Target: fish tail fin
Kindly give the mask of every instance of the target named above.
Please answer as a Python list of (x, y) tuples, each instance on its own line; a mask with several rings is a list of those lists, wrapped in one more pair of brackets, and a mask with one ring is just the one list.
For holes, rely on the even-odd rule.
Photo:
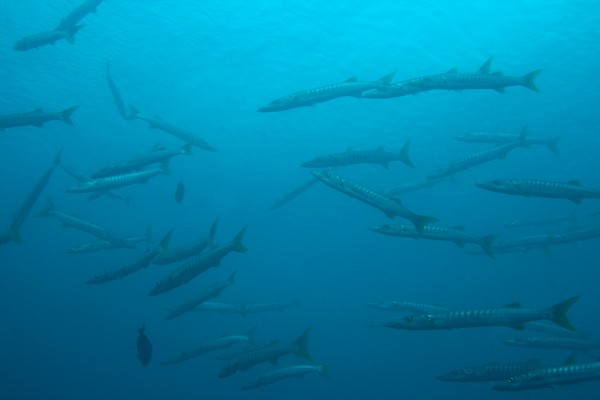
[(235, 283), (235, 278), (238, 271), (239, 270), (235, 270), (229, 277), (227, 281), (228, 284), (230, 285), (234, 283)]
[(174, 229), (171, 229), (164, 235), (160, 242), (158, 247), (159, 251), (160, 254), (165, 255), (169, 253), (169, 245)]
[(218, 225), (218, 219), (215, 219), (213, 222), (209, 231), (209, 234), (207, 240), (207, 248), (210, 249), (214, 244), (217, 229)]
[(129, 112), (126, 117), (127, 120), (137, 119), (139, 117), (140, 113), (138, 109), (132, 105), (129, 105)]
[(73, 126), (73, 124), (71, 118), (71, 114), (79, 108), (79, 104), (75, 106), (71, 107), (64, 110), (60, 112), (60, 120), (72, 126)]
[(409, 150), (411, 142), (410, 138), (405, 144), (401, 150), (399, 154), (401, 162), (402, 162), (406, 165), (412, 168), (416, 168), (415, 164), (412, 161), (409, 156)]
[(43, 210), (35, 214), (36, 217), (45, 217), (50, 216), (55, 209), (55, 206), (53, 200), (49, 197), (48, 196), (46, 203), (46, 204)]
[(548, 150), (552, 152), (553, 154), (558, 156), (559, 154), (558, 148), (558, 144), (563, 138), (564, 137), (560, 136), (548, 140), (544, 145), (548, 148)]
[(308, 350), (308, 341), (311, 330), (309, 326), (293, 343), (297, 348), (295, 353), (300, 356), (307, 360), (312, 361), (313, 359)]
[(146, 324), (142, 325), (143, 326), (137, 329), (137, 330), (139, 334), (139, 335), (143, 335), (145, 330), (145, 325)]
[(537, 87), (535, 83), (535, 79), (539, 74), (542, 70), (536, 70), (527, 74), (522, 77), (523, 81), (522, 86), (523, 86), (531, 90), (538, 92), (540, 92), (539, 88)]
[(423, 235), (425, 226), (434, 223), (438, 221), (438, 219), (434, 217), (427, 216), (421, 215), (414, 215), (414, 216), (412, 220), (414, 226), (419, 235)]
[(329, 364), (326, 364), (319, 367), (318, 373), (325, 378), (329, 378)]
[(192, 154), (193, 143), (189, 142), (183, 147), (182, 154), (187, 155), (192, 155), (193, 153)]
[(481, 238), (481, 242), (479, 243), (482, 249), (485, 253), (487, 255), (492, 258), (496, 258), (495, 257), (493, 253), (493, 243), (497, 237), (499, 235), (495, 234), (491, 234)]
[(377, 82), (379, 82), (383, 85), (385, 86), (390, 85), (395, 74), (395, 71), (384, 76), (377, 80)]
[(568, 299), (553, 306), (549, 310), (553, 313), (552, 321), (556, 324), (568, 330), (572, 331), (576, 331), (575, 327), (571, 323), (568, 318), (566, 314), (570, 308), (581, 296), (575, 296)]
[(243, 253), (247, 251), (247, 248), (243, 245), (242, 240), (244, 236), (248, 226), (246, 225), (240, 230), (234, 238), (232, 242), (234, 251)]
[(85, 25), (81, 24), (83, 25), (76, 25), (74, 26), (70, 29), (69, 30), (66, 36), (66, 40), (71, 44), (74, 44), (75, 42), (75, 34), (85, 26)]

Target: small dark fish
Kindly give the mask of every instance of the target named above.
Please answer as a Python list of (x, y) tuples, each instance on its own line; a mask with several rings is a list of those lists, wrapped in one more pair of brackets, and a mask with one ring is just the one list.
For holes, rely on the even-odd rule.
[(174, 197), (175, 201), (179, 204), (182, 202), (185, 194), (185, 187), (183, 183), (181, 182), (179, 182), (176, 189)]
[(138, 353), (137, 356), (144, 367), (148, 365), (152, 357), (152, 344), (144, 332), (145, 326), (138, 329), (137, 348)]

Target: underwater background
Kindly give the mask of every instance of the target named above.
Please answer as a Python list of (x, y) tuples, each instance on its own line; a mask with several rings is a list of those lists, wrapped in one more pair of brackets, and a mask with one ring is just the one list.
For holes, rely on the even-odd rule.
[[(525, 126), (538, 137), (561, 137), (558, 157), (542, 147), (519, 148), (505, 157), (458, 174), (455, 181), (398, 197), (413, 212), (435, 216), (443, 226), (461, 226), (478, 235), (497, 233), (501, 239), (517, 235), (502, 226), (509, 220), (570, 214), (576, 207), (578, 226), (598, 226), (598, 199), (587, 199), (580, 205), (564, 200), (501, 195), (480, 190), (474, 182), (504, 178), (526, 178), (565, 181), (577, 179), (586, 187), (600, 188), (600, 69), (600, 4), (596, 1), (329, 1), (106, 1), (84, 18), (74, 44), (63, 41), (21, 53), (11, 48), (22, 37), (51, 28), (81, 0), (0, 1), (0, 115), (39, 109), (57, 111), (79, 104), (71, 126), (57, 122), (0, 131), (1, 227), (5, 226), (61, 148), (63, 163), (85, 174), (152, 148), (157, 143), (173, 149), (183, 142), (140, 121), (126, 121), (118, 114), (106, 82), (105, 63), (110, 60), (111, 73), (124, 99), (147, 115), (159, 116), (205, 139), (218, 150), (213, 153), (194, 148), (193, 155), (173, 158), (169, 174), (117, 191), (131, 200), (129, 205), (104, 197), (95, 201), (64, 191), (76, 182), (57, 168), (21, 230), (22, 244), (10, 243), (0, 248), (0, 397), (6, 399), (160, 399), (440, 398), (587, 399), (597, 397), (599, 382), (510, 394), (492, 391), (488, 383), (460, 384), (434, 379), (449, 370), (479, 364), (540, 358), (546, 364), (562, 364), (569, 351), (513, 348), (501, 342), (524, 333), (504, 327), (415, 332), (368, 326), (372, 321), (392, 315), (365, 307), (368, 302), (399, 300), (442, 305), (449, 308), (489, 308), (519, 301), (526, 307), (545, 308), (574, 295), (582, 296), (568, 316), (579, 332), (600, 333), (598, 238), (524, 253), (498, 254), (495, 259), (467, 253), (451, 243), (387, 237), (368, 231), (368, 226), (395, 223), (377, 210), (318, 183), (285, 206), (269, 211), (270, 204), (312, 176), (300, 164), (317, 156), (347, 150), (384, 148), (397, 152), (409, 138), (415, 170), (401, 164), (348, 166), (336, 172), (376, 190), (424, 178), (432, 171), (481, 147), (453, 139), (458, 134), (481, 131), (518, 133)], [(217, 242), (224, 245), (246, 224), (245, 253), (234, 253), (190, 283), (164, 295), (149, 298), (148, 290), (173, 267), (153, 265), (122, 279), (101, 285), (85, 285), (94, 274), (136, 258), (148, 245), (81, 255), (66, 254), (68, 248), (90, 240), (90, 235), (62, 227), (55, 219), (34, 217), (50, 195), (60, 211), (73, 213), (127, 236), (140, 236), (151, 224), (156, 240), (173, 227), (173, 246), (206, 235), (213, 220), (219, 219)], [(395, 70), (395, 81), (451, 70), (474, 72), (492, 55), (492, 68), (516, 77), (539, 68), (538, 93), (517, 86), (501, 94), (491, 90), (435, 91), (382, 100), (345, 97), (317, 105), (273, 113), (256, 113), (258, 107), (287, 94), (348, 79), (375, 80)], [(182, 349), (225, 334), (242, 333), (254, 327), (260, 345), (276, 340), (289, 343), (308, 327), (312, 327), (308, 346), (316, 364), (329, 364), (329, 379), (316, 376), (280, 382), (248, 392), (239, 388), (274, 367), (266, 363), (226, 379), (216, 378), (224, 362), (216, 352), (175, 366), (161, 366), (159, 362)], [(212, 283), (225, 280), (237, 269), (236, 282), (218, 298), (234, 304), (300, 300), (296, 308), (247, 316), (195, 312), (165, 322), (167, 308)], [(153, 359), (145, 368), (136, 357), (137, 329), (143, 326), (153, 345)], [(564, 231), (568, 225), (524, 229), (523, 235)], [(185, 183), (185, 198), (179, 205), (172, 198), (179, 181)], [(597, 359), (599, 351), (578, 356), (583, 362)], [(280, 359), (278, 365), (294, 365), (294, 355)]]

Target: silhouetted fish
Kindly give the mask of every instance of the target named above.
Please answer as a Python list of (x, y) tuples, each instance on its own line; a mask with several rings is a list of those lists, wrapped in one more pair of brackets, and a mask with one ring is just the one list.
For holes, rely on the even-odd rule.
[(137, 356), (143, 365), (144, 366), (148, 365), (152, 357), (152, 344), (144, 332), (145, 326), (138, 329), (137, 348), (138, 353)]
[(183, 200), (185, 192), (185, 187), (183, 183), (181, 182), (179, 182), (176, 189), (174, 197), (176, 202), (180, 205)]

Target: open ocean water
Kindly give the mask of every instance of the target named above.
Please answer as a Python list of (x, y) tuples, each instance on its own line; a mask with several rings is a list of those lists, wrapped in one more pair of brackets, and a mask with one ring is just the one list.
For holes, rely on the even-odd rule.
[[(53, 28), (83, 0), (0, 1), (0, 116), (40, 109), (53, 112), (80, 105), (72, 115), (73, 127), (58, 121), (0, 131), (1, 230), (9, 226), (16, 212), (61, 148), (63, 164), (87, 176), (105, 165), (147, 152), (158, 143), (172, 150), (184, 142), (139, 120), (124, 120), (119, 114), (106, 81), (105, 64), (109, 60), (112, 77), (125, 101), (150, 118), (160, 117), (208, 141), (218, 152), (194, 148), (191, 155), (172, 158), (167, 174), (115, 191), (131, 203), (103, 197), (89, 202), (85, 194), (66, 193), (77, 182), (58, 167), (21, 227), (21, 244), (10, 242), (0, 248), (0, 399), (419, 399), (595, 399), (600, 391), (598, 381), (508, 394), (491, 390), (491, 383), (459, 383), (439, 381), (435, 377), (454, 369), (480, 364), (540, 359), (544, 364), (561, 365), (570, 351), (508, 347), (503, 340), (540, 334), (500, 327), (407, 332), (369, 324), (397, 314), (367, 308), (367, 302), (409, 301), (460, 309), (494, 308), (517, 301), (530, 308), (542, 309), (575, 295), (582, 296), (568, 314), (577, 331), (600, 335), (598, 238), (523, 252), (487, 256), (470, 254), (453, 243), (382, 236), (366, 229), (374, 225), (409, 222), (401, 218), (388, 219), (382, 212), (319, 183), (275, 211), (268, 207), (312, 175), (299, 164), (318, 156), (353, 149), (398, 151), (410, 138), (414, 170), (396, 161), (386, 167), (364, 164), (336, 168), (334, 173), (378, 191), (408, 181), (423, 179), (433, 171), (486, 145), (459, 142), (453, 137), (474, 131), (519, 133), (525, 124), (536, 137), (561, 137), (558, 156), (541, 146), (519, 147), (503, 158), (456, 174), (454, 181), (398, 196), (409, 210), (438, 218), (440, 226), (460, 226), (477, 235), (498, 234), (497, 242), (525, 235), (559, 233), (600, 224), (598, 199), (586, 199), (579, 206), (569, 200), (514, 196), (481, 190), (473, 184), (496, 179), (521, 178), (561, 181), (578, 180), (586, 187), (600, 189), (600, 67), (600, 2), (584, 0), (524, 1), (284, 1), (106, 0), (84, 18), (73, 45), (64, 40), (24, 52), (11, 49), (20, 38)], [(290, 93), (343, 81), (353, 76), (371, 82), (395, 70), (394, 82), (451, 70), (474, 72), (493, 55), (492, 69), (516, 77), (541, 68), (536, 81), (540, 93), (515, 85), (502, 94), (491, 90), (436, 90), (390, 99), (339, 98), (312, 106), (259, 114), (257, 108)], [(241, 334), (255, 327), (257, 344), (289, 343), (311, 326), (308, 348), (316, 365), (329, 365), (328, 379), (315, 374), (246, 391), (240, 388), (277, 366), (266, 362), (225, 379), (216, 376), (239, 345), (172, 366), (159, 364), (179, 351), (223, 335)], [(230, 255), (191, 282), (165, 294), (149, 297), (150, 288), (178, 265), (152, 265), (126, 277), (99, 285), (85, 284), (93, 275), (135, 259), (174, 228), (170, 248), (206, 235), (214, 219), (219, 220), (215, 243), (226, 245), (243, 226), (248, 225), (243, 242), (249, 251)], [(87, 233), (63, 228), (57, 219), (35, 217), (50, 196), (60, 212), (71, 213), (126, 237), (141, 236), (151, 224), (155, 243), (88, 254), (67, 254), (66, 249), (95, 239)], [(237, 271), (235, 283), (223, 291), (218, 301), (241, 305), (278, 301), (299, 303), (288, 309), (245, 316), (193, 311), (173, 320), (164, 320), (169, 308)], [(517, 229), (503, 227), (510, 220), (569, 215), (575, 208), (577, 222)], [(137, 329), (143, 327), (153, 346), (152, 360), (144, 368), (137, 357)], [(290, 366), (306, 360), (285, 354), (276, 365)], [(577, 355), (580, 362), (592, 362), (600, 356), (598, 350)], [(178, 182), (186, 186), (181, 205), (173, 199)]]

